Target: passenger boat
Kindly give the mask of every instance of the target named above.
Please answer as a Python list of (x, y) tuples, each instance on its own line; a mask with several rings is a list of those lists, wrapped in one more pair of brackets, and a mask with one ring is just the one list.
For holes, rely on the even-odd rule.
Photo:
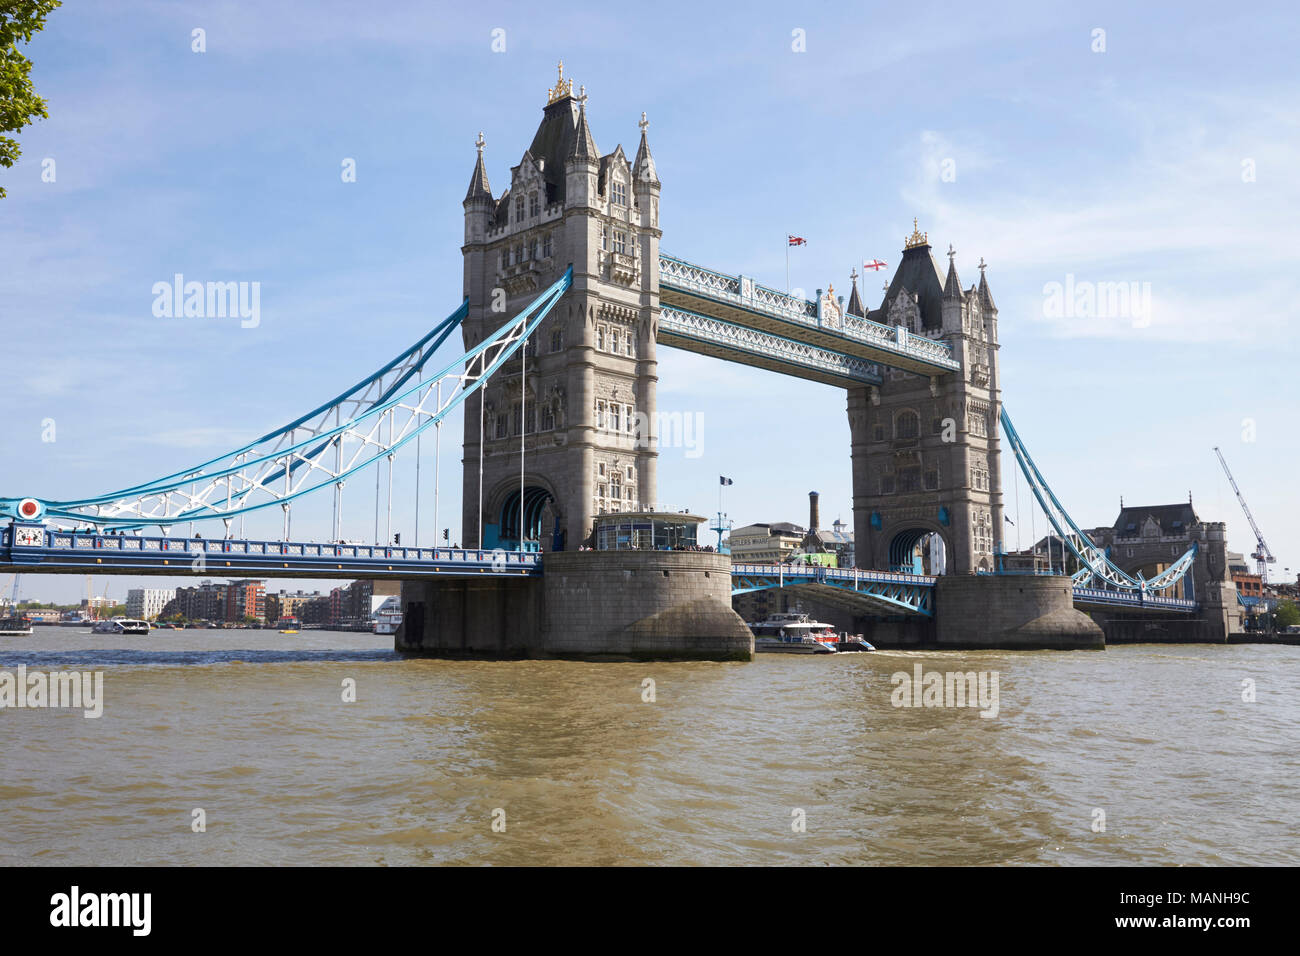
[(837, 637), (831, 625), (811, 620), (805, 612), (784, 612), (771, 614), (767, 620), (750, 625), (755, 637), (755, 652), (764, 652), (808, 654), (827, 654), (836, 653)]
[(0, 636), (10, 637), (15, 636), (30, 636), (33, 632), (29, 619), (23, 616), (0, 617)]
[(376, 610), (373, 616), (373, 633), (379, 635), (394, 635), (400, 627), (403, 617), (400, 607), (400, 599), (396, 596), (389, 596)]
[(145, 635), (149, 633), (149, 623), (145, 621), (122, 618), (114, 618), (110, 620), (96, 622), (91, 630), (91, 634), (112, 634)]

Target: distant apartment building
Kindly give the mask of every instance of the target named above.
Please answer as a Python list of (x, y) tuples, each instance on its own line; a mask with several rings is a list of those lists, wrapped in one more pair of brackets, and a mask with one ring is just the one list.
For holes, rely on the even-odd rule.
[(312, 598), (299, 605), (297, 616), (302, 624), (330, 624), (330, 611), (331, 603), (329, 595)]
[(134, 619), (143, 620), (155, 620), (167, 604), (176, 597), (176, 589), (162, 589), (146, 588), (128, 590), (126, 604), (127, 616)]
[(322, 596), (319, 591), (309, 593), (301, 591), (291, 592), (282, 590), (278, 592), (265, 594), (265, 607), (266, 619), (273, 622), (285, 618), (295, 618), (304, 622), (304, 607), (311, 601), (320, 600)]
[(174, 598), (160, 612), (160, 617), (167, 618), (179, 616), (189, 620), (226, 621), (226, 610), (227, 588), (225, 584), (215, 584), (210, 581), (202, 581), (199, 586), (178, 588)]
[(266, 617), (266, 595), (265, 582), (261, 580), (240, 580), (233, 581), (226, 585), (225, 620), (232, 622), (239, 622), (249, 619), (264, 621)]

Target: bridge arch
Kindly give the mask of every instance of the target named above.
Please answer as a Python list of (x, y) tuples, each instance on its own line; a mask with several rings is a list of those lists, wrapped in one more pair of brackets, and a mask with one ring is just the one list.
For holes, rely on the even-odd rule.
[(940, 529), (921, 523), (914, 523), (894, 529), (889, 539), (888, 562), (890, 570), (912, 573), (935, 575), (947, 573), (950, 549), (947, 541)]
[(496, 518), (495, 522), (484, 524), (484, 547), (508, 550), (541, 551), (563, 550), (563, 533), (555, 527), (560, 514), (556, 496), (549, 483), (534, 476), (527, 476), (524, 482), (521, 507), (521, 489), (517, 476), (512, 482), (500, 484), (489, 500), (493, 502), (485, 513)]

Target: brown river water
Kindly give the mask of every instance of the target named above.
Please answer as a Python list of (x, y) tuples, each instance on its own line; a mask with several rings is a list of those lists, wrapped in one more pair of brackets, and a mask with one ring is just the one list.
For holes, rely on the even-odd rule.
[[(761, 655), (754, 663), (449, 662), (398, 658), (389, 638), (336, 632), (160, 631), (145, 637), (91, 636), (86, 629), (60, 627), (0, 640), (0, 671), (103, 671), (103, 716), (88, 720), (79, 709), (0, 709), (0, 864), (494, 864), (1221, 864), (1276, 865), (1300, 860), (1300, 647), (1118, 645), (1103, 652), (884, 652), (819, 657)], [(895, 707), (891, 675), (919, 664), (926, 670), (998, 673), (998, 713), (986, 719), (970, 707)], [(195, 808), (203, 809), (206, 831), (192, 830)], [(348, 678), (355, 680), (356, 702), (342, 701)], [(1246, 680), (1253, 681), (1255, 701), (1242, 701)], [(644, 679), (654, 680), (654, 701), (645, 701)]]

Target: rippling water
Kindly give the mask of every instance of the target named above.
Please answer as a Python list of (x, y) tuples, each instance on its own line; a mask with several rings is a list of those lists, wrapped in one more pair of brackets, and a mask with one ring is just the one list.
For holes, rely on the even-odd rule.
[[(1121, 645), (1102, 652), (884, 652), (812, 658), (766, 655), (751, 664), (594, 664), (559, 662), (450, 662), (398, 659), (383, 637), (331, 632), (211, 631), (157, 632), (146, 638), (93, 636), (83, 629), (39, 627), (32, 638), (0, 638), (0, 670), (103, 670), (105, 710), (100, 720), (67, 710), (0, 709), (0, 864), (654, 864), (832, 863), (875, 864), (1282, 864), (1300, 858), (1297, 647)], [(919, 662), (927, 669), (999, 672), (1000, 712), (991, 720), (970, 709), (894, 708), (890, 676)], [(206, 811), (207, 832), (191, 833), (192, 809)], [(357, 702), (341, 701), (344, 679), (356, 680)], [(656, 702), (642, 702), (642, 680), (654, 679)], [(1255, 681), (1257, 701), (1242, 702), (1244, 678)], [(1106, 812), (1106, 832), (1093, 832), (1094, 808)], [(792, 832), (795, 809), (806, 814), (806, 832)], [(505, 832), (493, 832), (493, 812), (504, 810)]]

